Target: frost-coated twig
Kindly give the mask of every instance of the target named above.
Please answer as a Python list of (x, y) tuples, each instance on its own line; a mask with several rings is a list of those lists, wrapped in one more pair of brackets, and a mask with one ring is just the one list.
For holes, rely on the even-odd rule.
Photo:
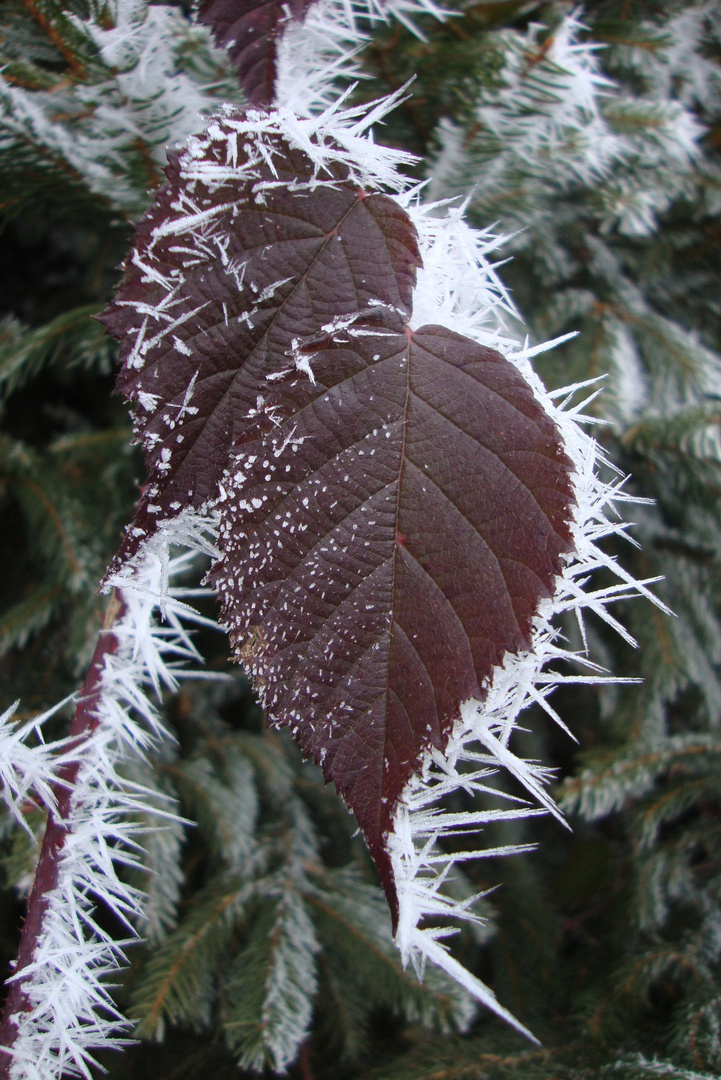
[[(0, 1063), (0, 1079), (5, 1080), (10, 1076), (13, 1059), (7, 1052), (15, 1042), (19, 1029), (18, 1016), (32, 1011), (32, 1003), (25, 989), (26, 972), (32, 965), (42, 936), (43, 922), (52, 895), (58, 886), (61, 856), (68, 834), (67, 823), (81, 759), (75, 756), (59, 771), (53, 793), (55, 806), (48, 811), (47, 824), (33, 884), (27, 903), (27, 911), (15, 965), (16, 970), (8, 992), (0, 1025), (0, 1047), (4, 1051)], [(70, 732), (73, 746), (77, 746), (98, 726), (97, 710), (106, 655), (111, 656), (118, 650), (118, 639), (113, 630), (114, 623), (123, 616), (124, 604), (115, 591), (111, 597), (84, 684), (78, 695), (78, 703)]]
[[(168, 554), (170, 535), (165, 535), (132, 566), (112, 580), (113, 594), (78, 703), (69, 738), (25, 749), (19, 760), (39, 758), (35, 771), (25, 764), (23, 776), (3, 775), (6, 792), (23, 792), (48, 808), (48, 822), (24, 924), (15, 973), (11, 979), (0, 1034), (3, 1053), (0, 1062), (1, 1080), (56, 1080), (70, 1076), (90, 1077), (94, 1050), (122, 1046), (128, 1023), (113, 1004), (108, 981), (124, 960), (123, 948), (137, 936), (134, 923), (143, 921), (144, 894), (124, 880), (119, 869), (140, 864), (141, 815), (158, 812), (156, 795), (123, 778), (123, 764), (146, 755), (160, 739), (167, 736), (150, 695), (176, 688), (183, 664), (200, 659), (183, 622), (208, 622), (173, 593), (172, 579), (194, 556), (194, 551), (172, 560)], [(116, 940), (98, 922), (94, 910), (99, 903), (127, 928), (126, 940)], [(0, 766), (6, 741), (18, 746), (18, 732), (0, 730)], [(187, 528), (182, 539), (198, 548), (198, 539)], [(5, 794), (19, 818), (22, 810)], [(160, 607), (165, 621), (162, 625), (156, 616)], [(38, 721), (26, 731), (38, 731)]]

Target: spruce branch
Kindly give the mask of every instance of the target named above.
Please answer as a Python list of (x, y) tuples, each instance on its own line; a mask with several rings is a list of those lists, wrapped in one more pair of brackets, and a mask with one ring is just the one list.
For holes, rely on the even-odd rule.
[(30, 329), (11, 317), (0, 321), (0, 401), (5, 399), (39, 374), (44, 368), (65, 362), (70, 370), (76, 366), (95, 367), (104, 373), (112, 369), (113, 351), (112, 346), (93, 317), (100, 311), (97, 305), (90, 304), (63, 313), (45, 326)]

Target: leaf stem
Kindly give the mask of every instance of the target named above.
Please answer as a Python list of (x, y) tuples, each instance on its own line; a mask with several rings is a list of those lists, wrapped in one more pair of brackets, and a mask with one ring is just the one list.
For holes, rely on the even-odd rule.
[(313, 1076), (310, 1063), (309, 1045), (307, 1040), (301, 1044), (299, 1055), (299, 1063), (303, 1080), (313, 1080)]

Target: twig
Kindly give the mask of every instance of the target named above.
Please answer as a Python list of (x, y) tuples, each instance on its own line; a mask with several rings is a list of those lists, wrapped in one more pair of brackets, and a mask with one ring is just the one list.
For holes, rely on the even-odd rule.
[[(49, 812), (47, 824), (33, 886), (28, 899), (25, 922), (23, 926), (15, 968), (15, 977), (10, 985), (0, 1024), (0, 1051), (6, 1051), (14, 1044), (17, 1034), (16, 1015), (29, 1010), (30, 1004), (23, 988), (23, 979), (16, 976), (33, 961), (48, 903), (48, 897), (57, 884), (60, 859), (68, 832), (66, 822), (70, 812), (80, 761), (75, 760), (58, 773), (59, 781), (55, 789), (58, 810)], [(101, 691), (101, 685), (106, 657), (115, 654), (119, 642), (112, 628), (124, 613), (125, 607), (118, 594), (114, 592), (104, 618), (102, 627), (79, 698), (79, 703), (69, 732), (78, 746), (94, 731), (98, 723), (96, 711)], [(9, 1080), (13, 1056), (5, 1052), (0, 1060), (0, 1080)]]

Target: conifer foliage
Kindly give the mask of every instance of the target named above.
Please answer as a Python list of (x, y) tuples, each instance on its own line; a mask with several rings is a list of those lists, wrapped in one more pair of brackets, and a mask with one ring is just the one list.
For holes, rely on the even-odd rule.
[[(90, 1076), (98, 1063), (120, 1075), (277, 1073), (401, 1077), (454, 1076), (712, 1075), (720, 1063), (718, 772), (719, 671), (718, 332), (715, 303), (721, 26), (712, 4), (473, 5), (442, 14), (427, 0), (262, 4), (209, 0), (191, 15), (165, 5), (12, 0), (1, 13), (0, 164), (4, 229), (30, 275), (8, 264), (8, 314), (0, 331), (4, 545), (19, 571), (4, 584), (0, 645), (10, 707), (0, 737), (6, 906), (31, 891), (2, 1026), (2, 1076)], [(130, 403), (147, 476), (135, 512), (130, 431), (109, 380), (115, 349), (95, 317), (119, 342), (117, 391)], [(478, 1015), (474, 999), (546, 1047), (534, 1049)], [(342, 804), (330, 779), (354, 814), (380, 877), (392, 918)], [(515, 258), (502, 269), (537, 347), (490, 259), (502, 243)], [(243, 672), (226, 671), (213, 598)], [(551, 766), (576, 837), (558, 827)], [(578, 760), (552, 732), (569, 725), (582, 743)], [(112, 593), (98, 638), (98, 580)], [(607, 389), (584, 402), (582, 388), (607, 371)], [(630, 515), (642, 549), (624, 545)]]

